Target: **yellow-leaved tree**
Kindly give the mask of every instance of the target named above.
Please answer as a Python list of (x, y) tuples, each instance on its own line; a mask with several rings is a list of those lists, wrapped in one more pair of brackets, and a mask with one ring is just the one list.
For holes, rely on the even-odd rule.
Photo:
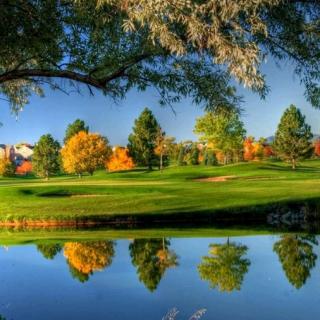
[(84, 172), (88, 172), (91, 176), (95, 170), (100, 167), (103, 167), (105, 163), (110, 156), (111, 152), (111, 148), (108, 144), (108, 140), (100, 135), (95, 133), (88, 133), (83, 130), (68, 140), (66, 144), (62, 149), (61, 152), (64, 170), (68, 173), (75, 173), (79, 175), (80, 178)]
[(106, 167), (109, 171), (113, 171), (128, 170), (133, 168), (134, 164), (133, 159), (129, 156), (128, 149), (127, 149), (123, 147), (116, 147), (113, 151), (112, 155), (106, 162)]

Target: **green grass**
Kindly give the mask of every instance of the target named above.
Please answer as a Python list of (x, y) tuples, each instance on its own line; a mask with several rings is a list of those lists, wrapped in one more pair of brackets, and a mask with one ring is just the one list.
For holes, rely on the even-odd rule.
[(270, 229), (258, 228), (248, 229), (250, 228), (238, 228), (185, 228), (181, 229), (177, 228), (136, 229), (126, 230), (104, 229), (69, 229), (59, 228), (49, 229), (45, 228), (41, 229), (32, 229), (28, 228), (24, 229), (8, 228), (0, 228), (0, 245), (18, 245), (39, 244), (62, 243), (69, 241), (91, 241), (112, 240), (123, 239), (154, 238), (210, 238), (251, 236), (275, 234), (275, 232)]
[[(99, 170), (93, 177), (86, 176), (81, 179), (71, 176), (64, 176), (53, 178), (49, 181), (33, 178), (22, 178), (0, 179), (0, 222), (12, 221), (35, 220), (40, 221), (53, 220), (57, 221), (68, 220), (100, 220), (106, 217), (116, 217), (122, 215), (143, 217), (149, 215), (166, 215), (169, 220), (172, 215), (182, 214), (192, 214), (193, 220), (205, 213), (221, 211), (236, 211), (240, 208), (247, 208), (281, 202), (301, 201), (320, 197), (320, 160), (302, 162), (297, 171), (292, 171), (288, 165), (278, 162), (244, 163), (222, 167), (215, 167), (193, 166), (168, 168), (162, 173), (158, 171), (148, 172), (141, 170), (117, 173), (107, 173)], [(193, 180), (204, 177), (226, 176), (235, 176), (235, 179), (223, 182), (201, 182)]]

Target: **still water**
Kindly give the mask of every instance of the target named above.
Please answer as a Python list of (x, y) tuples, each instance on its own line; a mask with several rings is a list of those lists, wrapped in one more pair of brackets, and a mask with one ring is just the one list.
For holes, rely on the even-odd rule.
[(320, 319), (320, 251), (318, 243), (320, 236), (288, 235), (252, 236), (225, 238), (167, 238), (153, 239), (105, 240), (85, 242), (66, 242), (0, 247), (0, 314), (6, 319), (140, 319), (161, 319), (171, 308), (176, 308), (180, 311), (176, 319), (188, 319), (196, 310), (207, 309), (202, 319), (228, 320), (299, 319)]

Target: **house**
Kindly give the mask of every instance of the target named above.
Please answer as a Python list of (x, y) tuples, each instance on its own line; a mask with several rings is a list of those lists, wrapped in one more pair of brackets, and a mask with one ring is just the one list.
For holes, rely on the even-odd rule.
[(25, 160), (31, 161), (32, 160), (33, 150), (34, 147), (32, 145), (25, 143), (19, 143), (21, 144), (14, 145), (10, 145), (0, 144), (0, 159), (3, 158), (8, 158), (12, 161), (18, 166), (22, 164)]

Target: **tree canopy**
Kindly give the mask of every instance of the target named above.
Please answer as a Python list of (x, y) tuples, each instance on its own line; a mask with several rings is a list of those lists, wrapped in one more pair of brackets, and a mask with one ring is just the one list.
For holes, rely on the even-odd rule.
[(137, 164), (143, 166), (147, 166), (151, 171), (153, 162), (156, 158), (156, 154), (155, 150), (157, 143), (157, 139), (159, 131), (161, 128), (151, 110), (147, 108), (145, 108), (140, 115), (134, 122), (133, 133), (129, 135), (129, 142), (128, 146), (129, 152), (132, 157)]
[(313, 150), (313, 148), (311, 140), (313, 136), (311, 132), (311, 127), (305, 121), (305, 116), (303, 116), (299, 109), (292, 105), (287, 109), (286, 109), (281, 119), (276, 132), (275, 137), (274, 145), (278, 154), (282, 159), (290, 161), (293, 169), (295, 169), (297, 160), (302, 159), (311, 154)]
[(112, 152), (107, 139), (98, 134), (94, 133), (88, 133), (84, 131), (81, 131), (75, 135), (68, 140), (66, 144), (61, 151), (63, 166), (66, 172), (71, 173), (75, 173), (81, 176), (84, 172), (88, 172), (91, 176), (96, 169), (105, 165), (105, 163), (109, 158)]
[(66, 142), (72, 137), (77, 134), (81, 131), (83, 131), (87, 133), (89, 132), (89, 128), (85, 123), (83, 120), (77, 119), (73, 122), (74, 123), (69, 124), (66, 130), (64, 141), (64, 143), (68, 143)]
[(55, 140), (49, 133), (45, 135), (41, 136), (39, 140), (34, 147), (34, 151), (32, 159), (33, 169), (38, 176), (43, 177), (47, 179), (51, 176), (59, 172), (60, 168), (60, 146), (59, 142)]
[(310, 277), (310, 273), (311, 269), (315, 267), (317, 256), (313, 251), (313, 245), (318, 244), (317, 239), (313, 236), (285, 235), (281, 237), (281, 239), (274, 244), (273, 250), (277, 253), (282, 266), (288, 280), (295, 288), (299, 289), (305, 284), (307, 279)]
[(229, 155), (237, 155), (242, 149), (245, 133), (244, 125), (236, 111), (227, 112), (224, 110), (218, 110), (214, 112), (207, 112), (204, 116), (197, 118), (194, 131), (199, 137), (201, 141), (205, 142), (214, 149), (224, 155), (224, 163), (226, 164)]
[(208, 281), (210, 283), (210, 287), (219, 289), (219, 291), (225, 291), (230, 292), (234, 290), (240, 290), (245, 275), (248, 271), (250, 265), (250, 261), (243, 257), (247, 252), (248, 248), (242, 244), (230, 243), (228, 238), (227, 244), (210, 244), (210, 256), (204, 256), (201, 263), (199, 264), (198, 269), (201, 279)]
[(196, 103), (212, 109), (222, 105), (229, 108), (238, 107), (241, 100), (231, 82), (232, 78), (264, 96), (269, 90), (260, 69), (261, 63), (270, 55), (279, 63), (289, 61), (306, 88), (305, 94), (309, 102), (316, 107), (320, 107), (320, 92), (319, 81), (320, 58), (319, 25), (320, 3), (316, 1), (282, 0), (233, 0), (227, 1), (205, 0), (164, 0), (160, 1), (140, 0), (75, 0), (71, 1), (31, 0), (17, 0), (0, 2), (0, 32), (2, 43), (0, 50), (0, 94), (10, 102), (12, 110), (16, 112), (24, 106), (33, 92), (42, 96), (45, 88), (59, 89), (65, 92), (79, 91), (86, 87), (92, 95), (95, 89), (114, 99), (122, 99), (132, 87), (142, 91), (151, 86), (157, 90), (162, 104), (170, 104), (177, 101), (182, 97), (190, 97)]
[(137, 267), (137, 274), (139, 275), (139, 279), (151, 292), (155, 290), (160, 282), (165, 273), (168, 268), (176, 266), (178, 263), (178, 258), (174, 251), (169, 250), (170, 242), (169, 240), (162, 238), (164, 239), (136, 239), (131, 243), (129, 247), (130, 255), (132, 260), (132, 264)]

